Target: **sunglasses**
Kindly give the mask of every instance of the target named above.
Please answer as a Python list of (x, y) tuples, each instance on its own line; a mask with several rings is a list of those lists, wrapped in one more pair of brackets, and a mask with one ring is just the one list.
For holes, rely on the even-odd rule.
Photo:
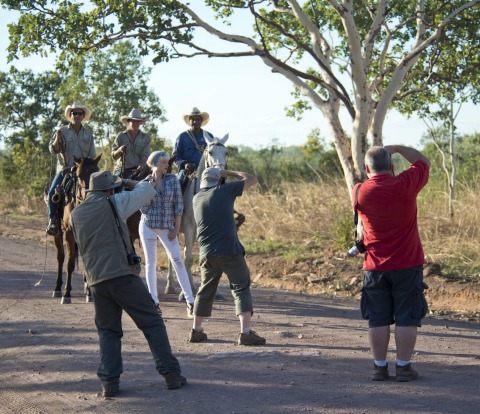
[(71, 114), (73, 116), (84, 116), (84, 112), (80, 112), (72, 111)]

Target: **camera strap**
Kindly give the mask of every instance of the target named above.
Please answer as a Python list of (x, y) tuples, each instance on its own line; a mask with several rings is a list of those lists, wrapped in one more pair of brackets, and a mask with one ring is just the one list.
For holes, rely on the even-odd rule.
[(358, 196), (360, 188), (362, 184), (363, 183), (359, 183), (356, 189), (355, 195), (354, 210), (354, 217), (355, 235), (355, 240), (357, 240), (357, 234), (358, 216), (357, 206), (358, 204)]
[(112, 210), (115, 220), (117, 227), (123, 243), (127, 257), (130, 253), (129, 254), (128, 249), (125, 241), (123, 235), (122, 230), (120, 224), (119, 218), (115, 207), (112, 201), (109, 197), (106, 197)]

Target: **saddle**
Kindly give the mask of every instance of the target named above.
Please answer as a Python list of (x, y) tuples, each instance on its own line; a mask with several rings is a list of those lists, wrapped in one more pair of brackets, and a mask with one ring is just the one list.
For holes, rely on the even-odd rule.
[(76, 184), (77, 180), (76, 171), (76, 166), (66, 168), (66, 169), (62, 171), (63, 179), (61, 184), (56, 187), (55, 192), (52, 198), (52, 201), (57, 204), (65, 204), (76, 201)]

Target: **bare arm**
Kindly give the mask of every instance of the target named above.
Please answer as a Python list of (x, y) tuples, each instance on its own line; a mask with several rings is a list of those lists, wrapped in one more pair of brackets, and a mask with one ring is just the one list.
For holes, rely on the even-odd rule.
[(257, 179), (254, 175), (244, 172), (235, 171), (229, 170), (220, 170), (220, 173), (221, 177), (231, 177), (240, 180), (244, 181), (244, 190), (246, 190), (257, 183)]
[(384, 147), (384, 149), (391, 154), (397, 153), (403, 156), (408, 162), (412, 164), (420, 160), (424, 161), (430, 168), (430, 160), (424, 155), (419, 151), (413, 148), (401, 145), (389, 145)]

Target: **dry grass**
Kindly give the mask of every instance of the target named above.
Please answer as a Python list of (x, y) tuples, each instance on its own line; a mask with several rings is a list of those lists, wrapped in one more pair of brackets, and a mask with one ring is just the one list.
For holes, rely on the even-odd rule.
[[(261, 194), (257, 189), (248, 190), (237, 200), (236, 209), (246, 215), (247, 219), (240, 231), (240, 237), (249, 252), (263, 252), (281, 254), (293, 260), (305, 257), (320, 256), (322, 250), (337, 249), (344, 252), (351, 244), (353, 239), (353, 228), (351, 206), (349, 196), (343, 181), (327, 180), (321, 183), (287, 183), (273, 191)], [(447, 195), (434, 183), (430, 183), (420, 194), (418, 201), (420, 233), (427, 261), (440, 263), (445, 274), (467, 277), (478, 277), (480, 272), (480, 189), (459, 186), (455, 203), (455, 217), (452, 222), (448, 217)], [(39, 216), (46, 217), (46, 207), (42, 198), (32, 198), (20, 191), (0, 194), (0, 214), (28, 217)]]
[(28, 196), (27, 192), (22, 190), (16, 190), (9, 192), (2, 192), (0, 195), (0, 215), (17, 215), (27, 217), (34, 215), (42, 214), (46, 216), (47, 212), (47, 207), (44, 201), (43, 197), (34, 197)]
[[(237, 201), (236, 208), (247, 216), (245, 227), (241, 229), (242, 241), (246, 241), (251, 249), (260, 243), (271, 243), (271, 251), (279, 250), (279, 245), (288, 244), (290, 249), (305, 247), (314, 241), (318, 249), (338, 248), (343, 250), (353, 242), (353, 218), (350, 199), (343, 180), (318, 183), (286, 183), (275, 191), (264, 194), (254, 191), (248, 191)], [(479, 189), (459, 186), (455, 206), (455, 217), (452, 222), (448, 216), (448, 196), (434, 183), (430, 183), (420, 194), (418, 201), (420, 233), (427, 261), (440, 263), (445, 274), (461, 275), (466, 277), (479, 276), (480, 270), (480, 194)], [(256, 250), (262, 250), (258, 245)]]
[(323, 243), (337, 243), (337, 234), (344, 220), (351, 221), (352, 215), (349, 205), (349, 196), (344, 184), (337, 182), (325, 182), (321, 184), (297, 183), (286, 183), (272, 192), (262, 194), (255, 190), (246, 191), (243, 196), (237, 199), (236, 209), (247, 216), (247, 221), (241, 231), (243, 237), (265, 240), (272, 240), (282, 243), (302, 244), (310, 240)]

